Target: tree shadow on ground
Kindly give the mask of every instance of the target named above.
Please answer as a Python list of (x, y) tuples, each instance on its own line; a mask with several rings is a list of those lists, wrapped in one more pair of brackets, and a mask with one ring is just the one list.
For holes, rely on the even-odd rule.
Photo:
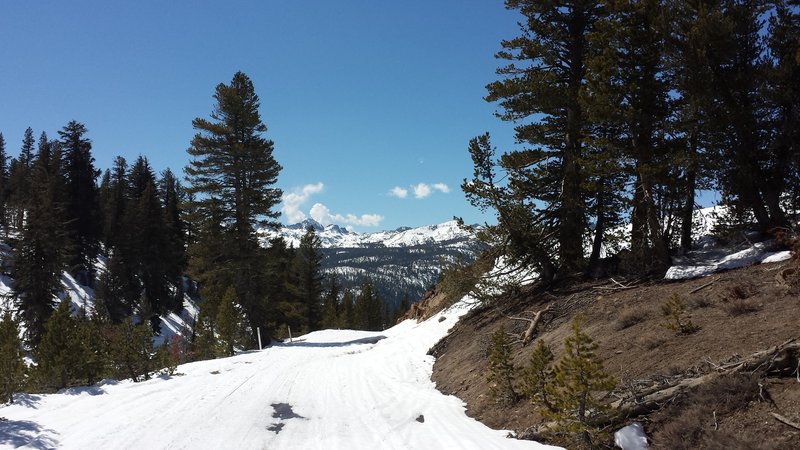
[(374, 344), (387, 337), (379, 334), (378, 336), (373, 336), (342, 342), (308, 342), (295, 340), (294, 342), (289, 343), (283, 342), (280, 346), (303, 347), (316, 347), (327, 348), (344, 347), (353, 345), (370, 344)]
[(37, 409), (41, 400), (41, 396), (33, 394), (19, 393), (14, 395), (13, 399), (13, 403), (23, 406), (27, 408)]
[(16, 448), (23, 447), (45, 450), (54, 449), (58, 447), (60, 443), (54, 438), (58, 433), (52, 430), (43, 428), (36, 423), (31, 421), (0, 419), (0, 445), (9, 445)]

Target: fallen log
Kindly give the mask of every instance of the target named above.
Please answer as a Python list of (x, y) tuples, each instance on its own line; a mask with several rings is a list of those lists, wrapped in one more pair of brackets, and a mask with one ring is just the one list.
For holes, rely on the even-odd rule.
[(654, 411), (683, 391), (702, 385), (723, 376), (741, 372), (755, 373), (760, 372), (766, 375), (788, 376), (795, 375), (800, 361), (800, 342), (795, 342), (799, 338), (792, 338), (783, 343), (762, 351), (756, 352), (740, 361), (719, 366), (716, 371), (701, 375), (650, 388), (643, 392), (634, 393), (630, 396), (613, 402), (610, 406), (616, 411), (615, 418), (607, 417), (599, 421), (608, 422), (640, 416)]

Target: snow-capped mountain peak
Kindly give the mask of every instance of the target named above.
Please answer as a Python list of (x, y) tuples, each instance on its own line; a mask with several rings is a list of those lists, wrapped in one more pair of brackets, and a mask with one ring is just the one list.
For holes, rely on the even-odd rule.
[(298, 246), (301, 238), (309, 227), (314, 229), (322, 244), (322, 248), (356, 248), (380, 246), (391, 247), (405, 247), (435, 243), (442, 243), (455, 240), (472, 239), (471, 233), (459, 227), (457, 222), (453, 220), (438, 224), (414, 228), (408, 227), (401, 227), (394, 230), (368, 233), (361, 233), (353, 232), (334, 224), (325, 226), (312, 219), (307, 219), (299, 223), (283, 227), (279, 230), (260, 229), (259, 233), (264, 240), (282, 236), (288, 245)]

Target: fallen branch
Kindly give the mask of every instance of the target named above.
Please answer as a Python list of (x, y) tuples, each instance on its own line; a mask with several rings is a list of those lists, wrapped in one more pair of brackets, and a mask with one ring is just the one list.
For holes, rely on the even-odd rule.
[(598, 290), (606, 290), (617, 291), (630, 289), (637, 288), (636, 281), (626, 284), (619, 282), (613, 278), (608, 279), (614, 284), (611, 286), (594, 286), (593, 289)]
[(776, 420), (796, 429), (800, 430), (800, 425), (797, 424), (791, 421), (785, 417), (779, 414), (772, 412), (770, 413)]
[(718, 279), (715, 279), (694, 289), (689, 292), (688, 294), (693, 294), (701, 290), (714, 284)]
[(521, 339), (521, 343), (522, 347), (527, 346), (530, 342), (541, 320), (542, 314), (550, 310), (552, 303), (540, 311), (536, 312), (533, 318), (517, 317), (509, 317), (510, 319), (528, 321), (529, 325), (523, 334)]

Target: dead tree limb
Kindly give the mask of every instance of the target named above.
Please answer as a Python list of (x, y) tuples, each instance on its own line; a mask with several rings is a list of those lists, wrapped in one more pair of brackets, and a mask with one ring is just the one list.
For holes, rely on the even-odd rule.
[(698, 287), (688, 292), (690, 293), (687, 294), (693, 294), (701, 290), (714, 284), (718, 279), (715, 279)]
[(791, 421), (785, 417), (781, 415), (774, 412), (769, 413), (777, 420), (787, 425), (796, 429), (800, 430), (800, 425), (797, 424)]
[(542, 315), (550, 310), (552, 303), (543, 309), (535, 313), (533, 318), (519, 317), (509, 317), (510, 319), (528, 321), (529, 325), (525, 331), (522, 335), (521, 342), (522, 348), (528, 345), (532, 339), (533, 334), (535, 333), (538, 326), (541, 321)]

